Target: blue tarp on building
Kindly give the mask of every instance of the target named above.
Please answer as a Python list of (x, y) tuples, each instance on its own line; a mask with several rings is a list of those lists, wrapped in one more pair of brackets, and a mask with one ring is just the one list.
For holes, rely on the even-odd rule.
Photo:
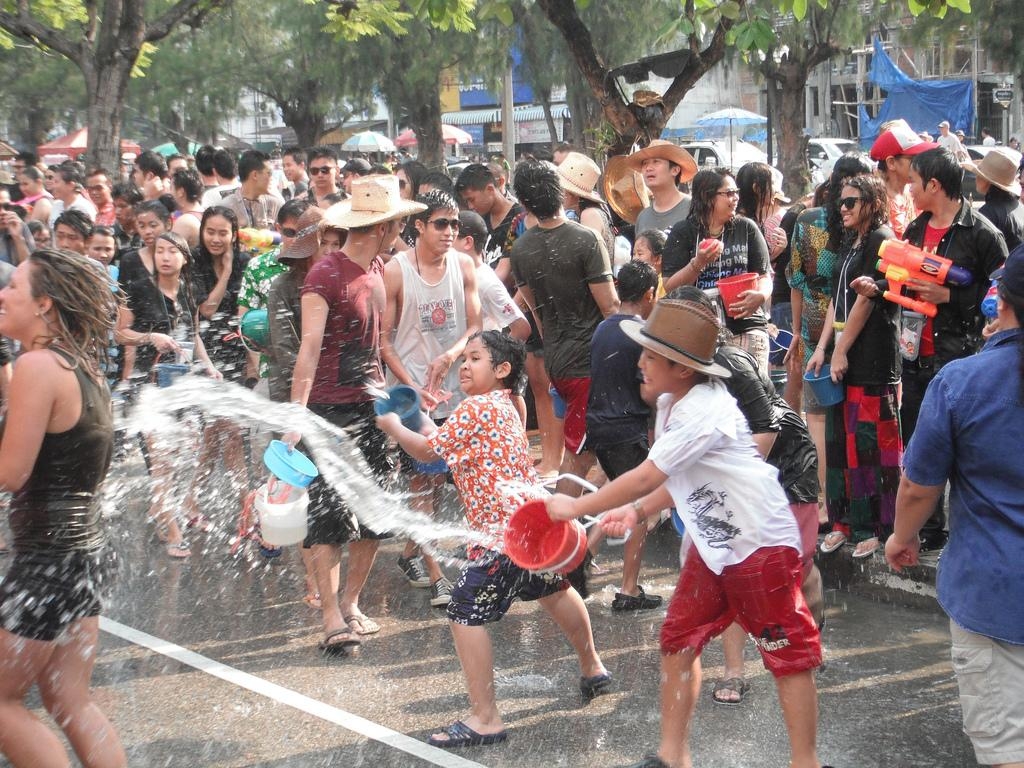
[(960, 129), (969, 134), (973, 132), (974, 117), (973, 102), (973, 82), (966, 80), (915, 81), (901, 71), (888, 56), (876, 37), (872, 64), (868, 77), (869, 81), (887, 92), (887, 97), (875, 118), (870, 118), (864, 106), (859, 106), (860, 139), (862, 146), (869, 147), (879, 134), (879, 126), (890, 120), (902, 118), (917, 132), (926, 131), (934, 135), (941, 121), (948, 120), (953, 131)]

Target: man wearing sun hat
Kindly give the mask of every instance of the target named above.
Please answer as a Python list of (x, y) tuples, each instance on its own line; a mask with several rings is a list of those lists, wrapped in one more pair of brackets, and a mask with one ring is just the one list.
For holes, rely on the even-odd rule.
[[(349, 433), (379, 482), (383, 484), (393, 469), (386, 436), (376, 428), (372, 397), (367, 387), (383, 387), (384, 379), (380, 351), (380, 328), (385, 305), (382, 257), (399, 235), (402, 219), (426, 209), (422, 204), (401, 199), (397, 176), (368, 176), (354, 180), (351, 199), (333, 205), (326, 210), (322, 224), (349, 231), (343, 250), (329, 254), (311, 268), (301, 291), (301, 339), (293, 376), (290, 399)], [(314, 573), (321, 598), (324, 634), (320, 647), (325, 654), (338, 654), (359, 643), (359, 636), (379, 631), (378, 624), (361, 613), (357, 601), (374, 560), (381, 534), (366, 528), (333, 489), (318, 477), (309, 488), (309, 530), (305, 544), (311, 547)], [(349, 544), (349, 557), (344, 590), (339, 603), (337, 589), (342, 544)], [(293, 445), (300, 437), (294, 431), (284, 438)]]
[(651, 205), (638, 214), (635, 230), (638, 234), (648, 230), (657, 230), (668, 234), (674, 224), (686, 218), (690, 207), (690, 196), (679, 190), (679, 185), (690, 181), (697, 172), (696, 162), (685, 149), (668, 141), (655, 139), (650, 144), (627, 157), (627, 167), (640, 172), (651, 195)]
[(908, 190), (911, 161), (912, 157), (925, 151), (936, 148), (939, 144), (922, 140), (901, 118), (888, 123), (873, 144), (869, 152), (871, 159), (877, 162), (879, 173), (885, 181), (889, 199), (889, 223), (898, 238), (902, 238), (907, 227), (918, 215)]
[(674, 505), (692, 540), (660, 633), (662, 684), (661, 741), (656, 755), (650, 755), (634, 768), (667, 768), (690, 763), (689, 728), (700, 687), (700, 654), (705, 644), (736, 620), (749, 632), (776, 681), (789, 732), (792, 767), (817, 768), (816, 743), (817, 699), (813, 671), (821, 662), (820, 635), (800, 590), (801, 534), (775, 470), (758, 454), (744, 416), (720, 379), (729, 377), (729, 371), (714, 361), (719, 327), (713, 311), (696, 301), (662, 299), (645, 322), (624, 319), (620, 328), (644, 349), (639, 363), (645, 387), (658, 397), (655, 442), (646, 461), (591, 494), (575, 499), (558, 494), (546, 502), (551, 518), (568, 519), (605, 512), (600, 524), (609, 535), (620, 536), (646, 518)]
[(1003, 233), (1008, 251), (1015, 249), (1024, 239), (1024, 208), (1020, 200), (1022, 188), (1017, 176), (1022, 157), (1021, 153), (1007, 147), (994, 147), (978, 162), (969, 161), (960, 163), (965, 170), (975, 174), (977, 192), (984, 196), (985, 202), (978, 211)]

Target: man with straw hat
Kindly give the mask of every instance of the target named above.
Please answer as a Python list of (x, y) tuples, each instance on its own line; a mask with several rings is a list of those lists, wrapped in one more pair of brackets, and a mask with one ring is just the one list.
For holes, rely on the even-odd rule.
[[(387, 436), (376, 429), (372, 395), (366, 389), (385, 385), (379, 342), (385, 303), (382, 254), (388, 251), (400, 232), (402, 219), (426, 209), (422, 204), (402, 200), (396, 176), (369, 176), (354, 180), (352, 198), (326, 209), (323, 225), (349, 230), (343, 250), (328, 254), (309, 271), (301, 292), (301, 339), (291, 385), (291, 401), (309, 408), (312, 412), (349, 432), (379, 482), (383, 483), (393, 468), (387, 449)], [(352, 509), (318, 476), (309, 487), (309, 531), (304, 545), (310, 546), (315, 579), (321, 597), (324, 634), (320, 647), (324, 654), (345, 654), (345, 649), (360, 644), (360, 636), (380, 631), (378, 625), (359, 611), (359, 597), (377, 553), (379, 534), (361, 525)], [(342, 544), (348, 544), (349, 559), (344, 588), (339, 605), (338, 584)], [(293, 432), (284, 437), (293, 446), (300, 436)]]
[(689, 182), (697, 173), (696, 160), (684, 149), (668, 141), (655, 139), (646, 147), (627, 156), (627, 167), (640, 172), (652, 198), (650, 206), (641, 211), (636, 220), (636, 233), (652, 230), (662, 231), (667, 235), (673, 225), (687, 217), (690, 207), (690, 196), (679, 190), (679, 185)]
[(776, 681), (790, 741), (792, 768), (820, 768), (816, 753), (817, 695), (812, 671), (821, 663), (820, 635), (800, 590), (800, 532), (774, 468), (762, 460), (743, 415), (721, 380), (730, 372), (714, 361), (719, 329), (714, 311), (696, 301), (662, 299), (645, 322), (624, 319), (620, 328), (643, 348), (639, 365), (647, 391), (658, 395), (655, 442), (646, 461), (591, 494), (575, 499), (559, 495), (546, 501), (550, 517), (564, 520), (605, 511), (600, 524), (608, 535), (621, 536), (647, 517), (674, 505), (692, 540), (660, 633), (662, 680), (661, 740), (657, 754), (648, 756), (634, 768), (675, 768), (692, 765), (688, 735), (701, 683), (700, 654), (706, 643), (736, 620), (750, 633)]
[(1003, 233), (1008, 251), (1013, 251), (1024, 239), (1024, 208), (1020, 200), (1022, 188), (1017, 176), (1022, 157), (1021, 153), (1007, 147), (994, 147), (977, 163), (970, 161), (960, 163), (965, 170), (975, 174), (977, 192), (984, 196), (985, 202), (978, 211)]

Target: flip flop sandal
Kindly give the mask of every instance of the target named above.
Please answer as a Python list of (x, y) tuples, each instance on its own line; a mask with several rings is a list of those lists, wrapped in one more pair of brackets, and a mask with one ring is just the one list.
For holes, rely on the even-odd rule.
[[(750, 690), (750, 685), (742, 677), (733, 677), (727, 679), (719, 680), (715, 685), (712, 692), (712, 698), (715, 703), (730, 706), (734, 706), (741, 703), (745, 695)], [(728, 699), (720, 698), (720, 694), (725, 692), (731, 692), (737, 694), (738, 698), (734, 700)]]
[(490, 745), (501, 743), (507, 740), (507, 730), (492, 734), (481, 734), (468, 727), (463, 721), (459, 720), (442, 729), (441, 733), (447, 736), (447, 738), (436, 738), (442, 734), (431, 735), (428, 739), (428, 744), (435, 747), (444, 748), (455, 748)]
[(190, 557), (191, 552), (189, 547), (184, 541), (174, 544), (168, 544), (166, 547), (166, 553), (169, 557), (179, 559)]
[[(335, 630), (327, 634), (323, 640), (318, 644), (318, 648), (323, 655), (332, 656), (347, 655), (349, 650), (356, 648), (361, 645), (361, 641), (352, 635), (351, 631), (348, 628)], [(331, 640), (342, 635), (347, 636), (348, 639), (332, 643)]]
[(839, 531), (833, 531), (825, 536), (820, 546), (821, 552), (827, 554), (834, 552), (843, 546), (847, 541), (847, 535)]
[(859, 543), (852, 555), (853, 558), (861, 559), (871, 557), (881, 546), (879, 539), (870, 539)]
[(612, 683), (612, 678), (611, 674), (607, 672), (587, 678), (581, 676), (579, 686), (584, 700), (588, 702), (597, 696), (607, 693)]
[(350, 631), (358, 635), (371, 635), (380, 632), (381, 628), (379, 624), (365, 615), (359, 614), (354, 614), (343, 618)]

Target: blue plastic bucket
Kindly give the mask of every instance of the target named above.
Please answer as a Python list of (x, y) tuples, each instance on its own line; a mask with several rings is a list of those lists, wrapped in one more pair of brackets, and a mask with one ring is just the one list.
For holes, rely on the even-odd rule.
[(397, 385), (390, 388), (386, 397), (379, 397), (374, 404), (375, 413), (380, 416), (393, 412), (397, 414), (406, 428), (418, 432), (422, 426), (421, 402), (419, 392), (413, 387), (406, 385)]
[(815, 376), (813, 371), (809, 371), (804, 375), (804, 379), (810, 386), (820, 405), (825, 406), (831, 406), (842, 402), (845, 397), (843, 384), (832, 381), (830, 375), (830, 366), (826, 364), (821, 367), (819, 376)]
[(176, 380), (190, 371), (190, 367), (186, 364), (170, 363), (157, 363), (154, 367), (158, 387), (163, 388), (171, 386)]
[(291, 486), (302, 488), (306, 488), (319, 473), (312, 461), (302, 453), (294, 449), (290, 450), (284, 442), (279, 440), (275, 440), (270, 442), (263, 456), (264, 464), (271, 473), (281, 481)]
[(770, 347), (769, 356), (770, 363), (774, 365), (783, 365), (785, 356), (794, 338), (792, 333), (788, 331), (780, 329), (775, 337), (769, 336)]

